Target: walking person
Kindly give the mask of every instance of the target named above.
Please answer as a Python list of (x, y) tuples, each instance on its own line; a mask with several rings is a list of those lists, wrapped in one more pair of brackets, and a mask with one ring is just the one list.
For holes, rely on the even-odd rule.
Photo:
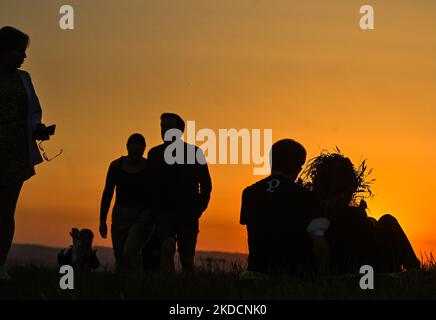
[(139, 271), (140, 261), (140, 251), (151, 231), (150, 216), (148, 209), (150, 197), (149, 192), (150, 174), (150, 170), (147, 159), (143, 157), (146, 146), (145, 138), (140, 134), (136, 133), (129, 137), (127, 144), (128, 155), (121, 157), (110, 164), (102, 197), (100, 213), (100, 234), (103, 238), (107, 237), (108, 230), (107, 223), (107, 218), (114, 192), (116, 192), (116, 197), (112, 213), (111, 233), (113, 248), (116, 264), (116, 270), (122, 272)]
[[(179, 115), (171, 113), (163, 113), (161, 117), (161, 135), (164, 143), (153, 148), (148, 152), (148, 157), (152, 174), (153, 196), (152, 210), (157, 220), (157, 233), (161, 247), (161, 268), (166, 272), (174, 272), (174, 257), (177, 245), (181, 264), (184, 272), (194, 272), (195, 251), (199, 229), (199, 220), (209, 203), (212, 185), (208, 167), (201, 149), (185, 142), (181, 138), (185, 128), (185, 123)], [(174, 158), (179, 160), (173, 163)], [(171, 148), (175, 148), (173, 153)]]

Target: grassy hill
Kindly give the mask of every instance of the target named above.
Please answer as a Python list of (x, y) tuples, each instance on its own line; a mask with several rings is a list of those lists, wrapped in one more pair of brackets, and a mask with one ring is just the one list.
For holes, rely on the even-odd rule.
[[(339, 277), (327, 277), (315, 279), (288, 278), (283, 277), (266, 280), (240, 280), (238, 275), (244, 268), (245, 255), (207, 252), (199, 252), (200, 269), (193, 275), (176, 274), (170, 276), (159, 273), (149, 273), (134, 277), (121, 277), (106, 269), (96, 272), (83, 274), (75, 273), (74, 290), (62, 291), (59, 286), (60, 275), (59, 270), (55, 265), (55, 259), (58, 249), (31, 245), (15, 245), (11, 253), (11, 272), (14, 282), (0, 284), (0, 299), (145, 299), (149, 300), (164, 299), (210, 300), (215, 299), (319, 299), (436, 299), (436, 269), (434, 261), (428, 261), (424, 270), (390, 274), (375, 275), (375, 290), (362, 290), (359, 285), (360, 275), (347, 275)], [(99, 255), (103, 263), (111, 264), (111, 250), (107, 248), (100, 248)], [(211, 268), (214, 262), (223, 263), (227, 264), (226, 268)]]

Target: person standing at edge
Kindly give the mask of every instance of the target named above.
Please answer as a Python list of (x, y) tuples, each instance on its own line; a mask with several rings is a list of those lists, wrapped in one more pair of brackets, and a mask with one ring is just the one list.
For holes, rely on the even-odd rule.
[(48, 140), (49, 136), (46, 131), (46, 126), (41, 123), (42, 113), (41, 107), (30, 77), (29, 73), (19, 69), (26, 59), (26, 52), (29, 42), (29, 36), (13, 27), (6, 26), (0, 29), (0, 168), (0, 281), (6, 281), (11, 280), (5, 266), (8, 254), (11, 247), (15, 230), (14, 215), (20, 192), (24, 182), (32, 177), (35, 173), (34, 166), (44, 161), (39, 152), (36, 140)]
[[(188, 144), (181, 139), (185, 128), (185, 123), (179, 115), (171, 113), (163, 113), (161, 117), (161, 135), (164, 143), (151, 149), (148, 154), (148, 158), (152, 175), (152, 211), (157, 221), (157, 235), (159, 241), (161, 253), (160, 258), (161, 267), (164, 272), (174, 272), (174, 256), (176, 249), (176, 242), (181, 264), (184, 272), (193, 272), (195, 251), (199, 229), (199, 219), (208, 206), (212, 185), (208, 167), (201, 149), (193, 145)], [(170, 165), (166, 158), (166, 150), (170, 145), (179, 143), (181, 148), (177, 148), (176, 152), (182, 150), (184, 155), (176, 154), (176, 158), (184, 160)], [(196, 154), (194, 161), (186, 161), (192, 151)], [(172, 138), (167, 137), (171, 131), (178, 133)]]

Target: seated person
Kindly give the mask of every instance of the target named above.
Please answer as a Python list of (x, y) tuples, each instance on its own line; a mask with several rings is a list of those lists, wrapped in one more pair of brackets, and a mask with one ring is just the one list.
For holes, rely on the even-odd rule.
[(312, 255), (311, 240), (306, 230), (308, 224), (319, 211), (316, 200), (312, 196), (310, 191), (299, 185), (295, 181), (306, 159), (306, 152), (303, 146), (294, 140), (287, 139), (276, 142), (272, 147), (271, 153), (272, 163), (272, 171), (270, 176), (248, 187), (243, 191), (240, 223), (247, 226), (249, 252), (248, 263), (248, 271), (270, 274), (286, 273), (295, 274), (305, 272), (314, 265)]
[(322, 237), (326, 228), (325, 236), (328, 243), (329, 266), (332, 272), (341, 273), (357, 273), (362, 265), (371, 265), (376, 272), (393, 272), (405, 269), (414, 269), (419, 268), (420, 262), (416, 256), (410, 243), (397, 220), (392, 215), (384, 215), (378, 220), (367, 216), (366, 211), (367, 207), (364, 199), (357, 205), (357, 199), (371, 193), (370, 184), (367, 180), (367, 169), (365, 161), (356, 169), (351, 161), (338, 152), (334, 153), (323, 152), (322, 154), (311, 161), (303, 175), (314, 193), (318, 197), (324, 217), (328, 222), (323, 231), (317, 230), (316, 220), (308, 228), (311, 234), (318, 233), (318, 238)]

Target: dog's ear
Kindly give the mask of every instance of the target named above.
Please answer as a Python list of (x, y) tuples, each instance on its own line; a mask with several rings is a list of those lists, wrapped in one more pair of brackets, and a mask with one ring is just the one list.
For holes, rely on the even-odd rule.
[(92, 230), (88, 229), (81, 229), (80, 232), (85, 235), (92, 239), (93, 237), (94, 239), (94, 232), (93, 234)]
[(74, 238), (78, 238), (78, 237), (80, 233), (78, 229), (76, 228), (72, 228), (71, 233), (70, 231), (70, 236), (72, 236)]

